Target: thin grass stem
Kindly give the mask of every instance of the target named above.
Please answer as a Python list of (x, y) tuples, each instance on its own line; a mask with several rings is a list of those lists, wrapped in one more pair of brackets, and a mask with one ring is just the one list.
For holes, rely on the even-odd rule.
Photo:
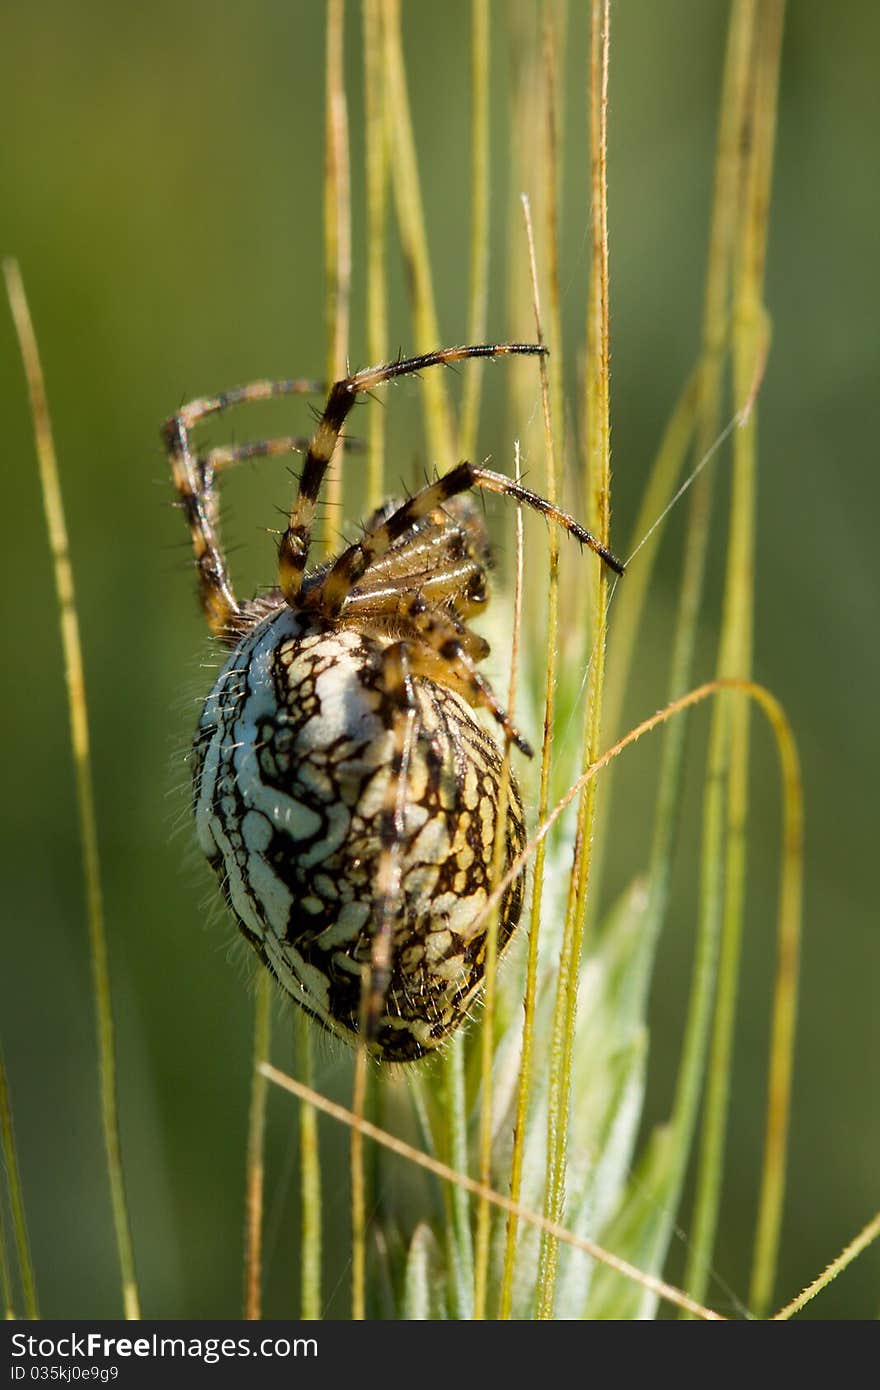
[(265, 1165), (264, 1158), (267, 1094), (268, 1089), (265, 1076), (260, 1069), (262, 1063), (270, 1059), (271, 1025), (272, 977), (267, 970), (259, 970), (256, 980), (252, 1054), (253, 1060), (249, 1112), (246, 1169), (246, 1203), (244, 1270), (244, 1319), (258, 1321), (261, 1317), (262, 1233)]
[[(491, 1180), (492, 1150), (494, 1027), (498, 934), (498, 911), (489, 915), (487, 926), (484, 1005), (481, 1038), (481, 1075), (479, 1141), (479, 1173), (481, 1183), (488, 1188)], [(522, 507), (516, 506), (516, 552), (513, 633), (507, 708), (512, 711), (516, 709), (516, 694), (522, 621), (523, 585), (523, 530)], [(490, 1214), (488, 1201), (481, 1200), (478, 1207), (475, 1249), (475, 1277), (474, 1318), (482, 1321), (486, 1315), (489, 1257)], [(506, 854), (507, 840), (507, 824), (510, 794), (510, 760), (511, 738), (507, 734), (499, 783), (491, 881), (493, 885), (500, 878)], [(518, 483), (521, 477), (520, 449), (518, 440), (515, 447), (515, 476)]]
[[(535, 856), (525, 985), (520, 1067), (517, 1086), (516, 1115), (510, 1177), (510, 1195), (513, 1202), (518, 1204), (521, 1190), (532, 1076), (539, 940), (546, 846), (542, 841)], [(549, 560), (547, 627), (547, 673), (545, 685), (544, 716), (537, 814), (539, 822), (545, 817), (549, 803), (551, 758), (558, 650), (559, 576), (559, 539), (554, 527), (548, 532)], [(558, 497), (558, 488), (550, 388), (546, 356), (539, 359), (545, 439), (546, 497), (555, 502)], [(512, 1302), (517, 1233), (517, 1218), (512, 1213), (508, 1216), (499, 1318), (509, 1318)], [(536, 341), (544, 342), (534, 236), (529, 199), (521, 195), (528, 246)]]
[(350, 1127), (359, 1127), (365, 1136), (406, 1161), (479, 1198), (484, 1198), (503, 1211), (514, 1212), (522, 1220), (553, 1236), (558, 1241), (569, 1244), (612, 1268), (624, 1277), (650, 1289), (654, 1294), (707, 1320), (724, 1320), (721, 1314), (697, 1304), (673, 1286), (653, 1276), (648, 1275), (589, 1240), (571, 1233), (563, 1227), (550, 1222), (540, 1214), (511, 1202), (510, 1198), (485, 1186), (465, 1173), (459, 1172), (363, 1119), (293, 1078), (266, 1064), (263, 1071), (271, 1082), (337, 1121)]
[(42, 493), (52, 557), (65, 670), (85, 887), (99, 1054), (100, 1099), (115, 1233), (120, 1265), (124, 1314), (127, 1319), (139, 1319), (140, 1306), (122, 1164), (117, 1098), (113, 1015), (100, 869), (99, 845), (93, 786), (83, 662), (73, 576), (56, 456), (42, 369), (31, 317), (18, 264), (10, 259), (3, 262), (6, 285), (28, 383)]
[[(610, 32), (609, 0), (593, 0), (591, 11), (590, 112), (592, 265), (587, 324), (587, 464), (592, 483), (591, 523), (595, 532), (607, 546), (610, 533), (610, 402), (609, 279), (607, 211), (607, 110)], [(579, 807), (553, 1021), (547, 1133), (547, 1172), (544, 1214), (550, 1223), (559, 1225), (563, 1214), (575, 1012), (584, 932), (584, 908), (588, 884), (596, 789), (592, 780), (586, 783)], [(592, 764), (599, 750), (607, 618), (607, 576), (601, 567), (596, 581), (592, 620), (593, 641), (584, 732), (584, 765)], [(559, 1242), (546, 1230), (542, 1240), (539, 1267), (536, 1312), (542, 1320), (553, 1317)]]
[[(720, 828), (725, 845), (707, 844), (708, 853), (724, 855), (718, 993), (709, 1062), (693, 1225), (685, 1283), (698, 1297), (707, 1287), (719, 1211), (745, 898), (750, 710), (740, 702), (721, 702), (714, 712), (706, 795), (714, 801), (727, 795), (723, 821), (713, 803), (712, 825)], [(760, 9), (754, 37), (752, 93), (751, 138), (743, 163), (743, 192), (736, 246), (733, 329), (733, 384), (736, 400), (746, 401), (765, 359), (765, 315), (762, 307), (763, 275), (769, 221), (770, 181), (775, 130), (775, 100), (782, 35), (782, 5), (771, 0)], [(718, 675), (749, 678), (752, 665), (754, 564), (757, 457), (756, 410), (750, 408), (734, 436), (730, 535)], [(764, 1309), (769, 1302), (770, 1289), (766, 1287)]]
[[(352, 1225), (352, 1320), (360, 1321), (366, 1318), (366, 1186), (362, 1132), (356, 1126), (351, 1132), (350, 1160)], [(354, 1061), (354, 1078), (352, 1112), (361, 1118), (365, 1113), (368, 1057), (366, 1048), (362, 1046), (356, 1049)]]
[(826, 1287), (859, 1255), (880, 1237), (880, 1212), (878, 1212), (816, 1279), (809, 1284), (798, 1296), (773, 1315), (773, 1320), (788, 1320), (801, 1310)]
[[(364, 97), (367, 246), (366, 250), (367, 356), (371, 364), (386, 360), (388, 350), (386, 254), (387, 250), (388, 123), (383, 82), (380, 0), (363, 0)], [(384, 498), (385, 414), (384, 410), (371, 410), (368, 415), (367, 503), (369, 510), (375, 510)]]
[[(322, 1189), (317, 1111), (305, 1103), (301, 1108), (300, 1116), (301, 1290), (301, 1315), (304, 1320), (319, 1320), (322, 1314)], [(314, 1075), (312, 1021), (304, 1011), (297, 1010), (294, 1022), (297, 1069), (304, 1085), (313, 1089)]]
[[(451, 1257), (450, 1263), (453, 1274), (453, 1292), (455, 1315), (458, 1320), (472, 1320), (474, 1308), (475, 1272), (470, 1195), (467, 1186), (459, 1185), (450, 1189), (451, 1218), (447, 1223), (447, 1242)], [(459, 1032), (451, 1040), (443, 1060), (444, 1104), (448, 1150), (451, 1166), (458, 1171), (466, 1172), (468, 1165), (467, 1106), (464, 1058), (464, 1036)]]
[[(754, 0), (734, 0), (729, 23), (721, 91), (715, 177), (703, 311), (702, 352), (699, 368), (698, 413), (694, 450), (697, 466), (713, 451), (719, 435), (724, 363), (729, 331), (729, 294), (733, 242), (740, 202), (742, 153), (747, 144)], [(661, 1269), (671, 1237), (694, 1132), (705, 1054), (717, 952), (711, 926), (720, 888), (716, 878), (717, 864), (703, 859), (700, 886), (701, 924), (695, 945), (694, 972), (672, 1118), (673, 1132), (663, 1202), (655, 1207), (655, 1226), (647, 1241), (650, 1251), (645, 1261), (652, 1270)], [(687, 720), (673, 721), (664, 732), (648, 881), (648, 898), (643, 918), (639, 989), (646, 996), (655, 950), (668, 907), (673, 851), (677, 835)], [(668, 687), (670, 702), (680, 698), (691, 680), (699, 615), (702, 606), (711, 514), (712, 480), (710, 469), (702, 469), (691, 489), (685, 536), (683, 565)], [(638, 1314), (648, 1314), (647, 1301), (643, 1301)], [(704, 838), (715, 829), (704, 824)]]
[[(10, 1096), (4, 1060), (0, 1056), (0, 1136), (12, 1224), (14, 1232), (25, 1314), (28, 1319), (35, 1320), (39, 1318), (39, 1312), (36, 1285), (27, 1227), (19, 1166), (15, 1141)], [(0, 1283), (4, 1307), (4, 1316), (11, 1319), (14, 1315), (13, 1310), (12, 1283), (4, 1232), (2, 1228), (2, 1208), (0, 1209)]]
[(8, 1251), (5, 1223), (2, 1208), (0, 1208), (0, 1305), (2, 1305), (2, 1316), (4, 1320), (11, 1321), (16, 1319), (12, 1287), (11, 1270)]
[[(442, 340), (438, 328), (415, 144), (406, 81), (401, 30), (401, 10), (399, 0), (382, 0), (385, 72), (389, 103), (389, 116), (392, 141), (391, 169), (400, 239), (411, 296), (415, 351), (430, 351)], [(433, 372), (425, 375), (423, 389), (427, 436), (431, 457), (439, 471), (446, 472), (456, 461), (456, 436), (443, 373)]]
[[(344, 79), (344, 0), (327, 0), (324, 196), (324, 232), (328, 381), (335, 381), (346, 375), (349, 333), (349, 315), (351, 284), (351, 203), (348, 119)], [(331, 463), (327, 478), (324, 503), (330, 517), (338, 518), (342, 500), (342, 471)], [(328, 557), (334, 552), (337, 541), (333, 526), (326, 526), (323, 538), (324, 555)], [(333, 454), (338, 457), (340, 447), (338, 440)]]
[[(490, 24), (490, 0), (471, 0), (471, 166), (470, 283), (468, 321), (468, 341), (475, 344), (485, 341), (487, 336), (490, 217), (490, 138), (489, 115), (491, 69)], [(483, 372), (474, 370), (466, 376), (462, 399), (459, 450), (463, 459), (475, 458)]]

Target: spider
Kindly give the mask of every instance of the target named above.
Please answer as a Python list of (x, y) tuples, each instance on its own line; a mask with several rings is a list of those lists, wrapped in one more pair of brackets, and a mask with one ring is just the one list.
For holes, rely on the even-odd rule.
[[(231, 652), (204, 704), (193, 742), (193, 797), (198, 838), (245, 938), (288, 993), (324, 1026), (384, 1061), (408, 1062), (441, 1046), (462, 1020), (482, 987), (487, 925), (472, 926), (490, 891), (502, 767), (502, 752), (472, 711), (484, 708), (525, 755), (532, 752), (478, 669), (490, 647), (465, 624), (487, 602), (490, 547), (483, 519), (470, 494), (474, 488), (501, 493), (546, 515), (621, 574), (624, 566), (567, 513), (500, 474), (464, 461), (405, 500), (387, 502), (366, 521), (360, 538), (331, 560), (307, 572), (312, 527), (321, 485), (348, 415), (360, 395), (406, 374), (467, 359), (545, 352), (541, 345), (506, 343), (454, 347), (369, 368), (334, 383), (307, 450), (295, 500), (279, 545), (277, 587), (247, 602), (236, 599), (219, 539), (216, 474), (245, 459), (287, 453), (300, 445), (291, 436), (198, 453), (190, 440), (193, 426), (233, 405), (320, 389), (306, 381), (261, 381), (188, 404), (162, 426), (173, 478), (192, 539), (202, 611), (211, 631)], [(526, 842), (521, 797), (511, 774), (503, 832), (507, 867)], [(521, 875), (509, 887), (500, 905), (497, 942), (500, 953), (517, 925), (524, 899)]]

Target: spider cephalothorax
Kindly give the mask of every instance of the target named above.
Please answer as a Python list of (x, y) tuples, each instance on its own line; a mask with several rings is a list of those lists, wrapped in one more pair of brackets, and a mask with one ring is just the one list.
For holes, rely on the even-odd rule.
[[(192, 532), (204, 616), (232, 652), (205, 703), (194, 740), (194, 801), (199, 840), (245, 937), (287, 991), (327, 1027), (389, 1061), (412, 1060), (442, 1044), (466, 1013), (482, 982), (495, 835), (501, 832), (508, 866), (526, 842), (519, 792), (511, 775), (499, 827), (502, 753), (472, 712), (484, 707), (524, 753), (531, 751), (477, 669), (489, 646), (465, 624), (486, 600), (489, 544), (482, 518), (466, 493), (477, 487), (510, 495), (561, 524), (620, 573), (622, 565), (567, 514), (501, 475), (464, 462), (402, 503), (389, 502), (367, 521), (361, 539), (311, 575), (306, 570), (316, 500), (343, 424), (359, 393), (412, 371), (469, 357), (541, 352), (535, 345), (504, 344), (450, 349), (362, 371), (335, 384), (307, 452), (296, 501), (279, 547), (279, 588), (245, 604), (234, 597), (217, 534), (215, 471), (240, 459), (288, 451), (296, 442), (287, 438), (194, 454), (188, 433), (195, 422), (234, 403), (315, 389), (310, 382), (260, 382), (220, 396), (195, 401), (166, 423), (164, 432), (178, 495)], [(509, 886), (499, 911), (498, 944), (502, 950), (521, 916), (522, 880)]]

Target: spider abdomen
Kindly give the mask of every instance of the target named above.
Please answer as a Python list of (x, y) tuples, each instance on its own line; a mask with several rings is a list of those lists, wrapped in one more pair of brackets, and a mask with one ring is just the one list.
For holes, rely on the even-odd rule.
[[(381, 656), (392, 641), (284, 606), (261, 621), (237, 646), (205, 702), (194, 742), (194, 802), (200, 845), (217, 873), (240, 930), (292, 997), (333, 1031), (353, 1042), (357, 1036), (364, 968), (369, 964), (381, 901), (378, 874), (395, 743), (393, 710), (383, 677)], [(385, 1060), (408, 1061), (442, 1044), (462, 1019), (482, 983), (487, 920), (474, 924), (490, 892), (502, 764), (498, 747), (457, 692), (422, 675), (410, 679), (416, 709), (394, 849), (400, 894), (394, 908), (389, 984), (372, 1050)], [(521, 801), (511, 777), (505, 834), (507, 865), (522, 850), (525, 838)], [(518, 922), (522, 905), (522, 878), (510, 886), (499, 911), (498, 944), (502, 950)]]

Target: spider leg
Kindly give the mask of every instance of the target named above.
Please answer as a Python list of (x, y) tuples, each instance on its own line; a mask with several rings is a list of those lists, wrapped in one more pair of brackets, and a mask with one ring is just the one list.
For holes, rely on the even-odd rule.
[[(378, 618), (390, 620), (399, 615), (407, 598), (417, 591), (432, 606), (445, 608), (463, 620), (485, 608), (488, 595), (487, 572), (491, 565), (491, 553), (483, 516), (469, 494), (462, 494), (415, 526), (382, 556), (374, 557), (362, 580), (347, 592), (341, 615), (347, 620)], [(367, 523), (367, 536), (397, 511), (401, 504), (390, 504)], [(470, 652), (479, 661), (489, 650), (484, 642), (482, 652)], [(315, 577), (315, 589), (319, 588), (323, 575)]]
[(476, 668), (476, 662), (488, 654), (488, 644), (481, 638), (470, 632), (447, 610), (431, 607), (420, 593), (410, 594), (400, 611), (400, 626), (410, 639), (407, 655), (410, 674), (423, 676), (456, 690), (475, 708), (487, 708), (510, 739), (527, 757), (533, 756), (533, 751), (495, 695), (490, 684)]
[(214, 475), (217, 469), (243, 459), (283, 452), (282, 446), (292, 447), (294, 441), (266, 441), (234, 448), (213, 450), (201, 456), (193, 452), (190, 430), (203, 419), (237, 405), (289, 395), (312, 393), (322, 389), (319, 383), (301, 380), (260, 380), (215, 396), (199, 398), (184, 406), (163, 424), (162, 433), (180, 506), (184, 513), (191, 535), (198, 577), (199, 594), (202, 611), (213, 633), (230, 641), (234, 640), (236, 625), (242, 611), (231, 584), (228, 568), (219, 537)]
[[(486, 572), (471, 560), (448, 562), (437, 570), (409, 573), (387, 583), (365, 584), (352, 591), (346, 602), (342, 616), (345, 623), (354, 623), (360, 631), (374, 626), (386, 634), (400, 624), (406, 624), (409, 605), (415, 592), (431, 608), (441, 610), (454, 619), (463, 619), (484, 606), (486, 595)], [(483, 661), (490, 651), (488, 641), (465, 628), (461, 622), (455, 622), (465, 649), (475, 661)]]
[(391, 963), (395, 924), (403, 915), (404, 905), (401, 891), (400, 846), (404, 836), (408, 776), (416, 730), (417, 708), (412, 688), (408, 643), (398, 642), (387, 648), (383, 654), (382, 677), (389, 716), (394, 735), (384, 802), (380, 815), (380, 849), (376, 875), (377, 911), (369, 964), (363, 975), (361, 1001), (361, 1034), (368, 1046), (377, 1039), (391, 978)]
[(389, 381), (437, 365), (449, 365), (471, 358), (486, 358), (516, 354), (540, 355), (547, 351), (542, 345), (506, 343), (463, 346), (445, 349), (372, 367), (338, 381), (331, 388), (324, 410), (310, 444), (287, 528), (282, 537), (279, 548), (279, 585), (288, 604), (296, 606), (306, 568), (318, 495), (346, 419), (359, 395)]
[(503, 475), (463, 462), (432, 483), (428, 484), (390, 515), (381, 519), (376, 527), (343, 552), (309, 593), (309, 603), (330, 619), (339, 614), (351, 590), (367, 573), (371, 567), (424, 518), (451, 499), (473, 488), (478, 488), (505, 494), (535, 509), (567, 530), (578, 542), (591, 548), (617, 573), (623, 573), (623, 565), (606, 547), (572, 517), (546, 500), (515, 483)]
[[(418, 734), (418, 705), (412, 684), (414, 676), (431, 677), (447, 688), (458, 689), (472, 704), (488, 706), (513, 740), (528, 754), (532, 753), (462, 649), (462, 627), (449, 612), (428, 609), (419, 596), (410, 594), (405, 619), (409, 626), (409, 635), (387, 647), (382, 655), (381, 673), (387, 722), (394, 734), (379, 826), (380, 849), (376, 872), (376, 907), (369, 963), (361, 979), (360, 1033), (368, 1048), (376, 1048), (391, 983), (396, 927), (407, 911), (401, 878), (401, 854), (405, 844), (410, 769)], [(450, 666), (455, 667), (457, 679), (450, 675)]]

